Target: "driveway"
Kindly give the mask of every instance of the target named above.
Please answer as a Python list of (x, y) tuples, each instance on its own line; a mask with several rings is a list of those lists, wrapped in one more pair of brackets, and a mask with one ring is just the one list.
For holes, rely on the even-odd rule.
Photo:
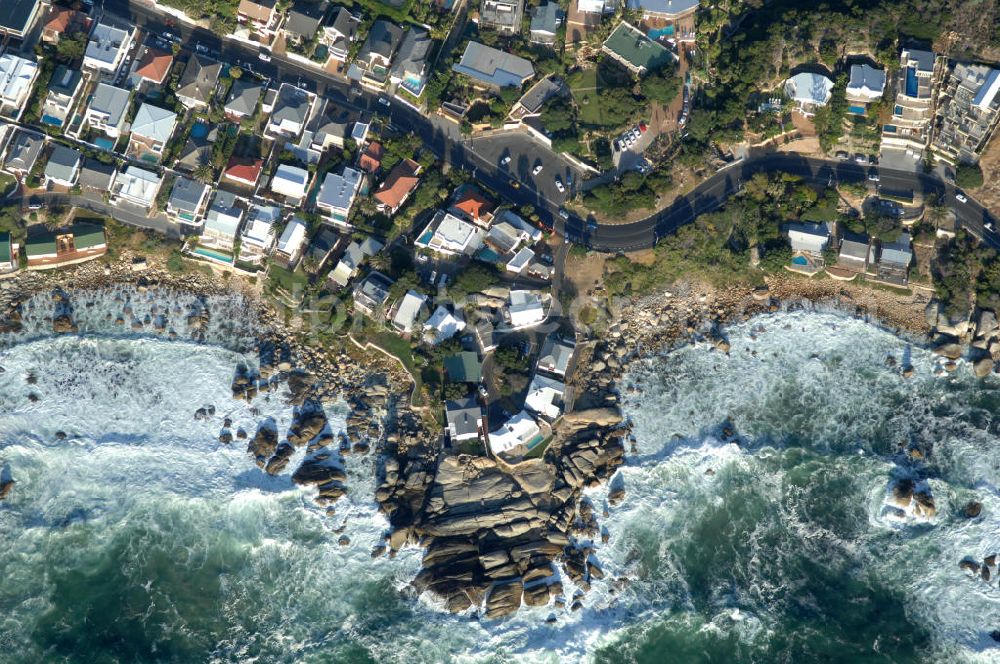
[[(555, 206), (562, 206), (574, 193), (584, 174), (558, 154), (547, 148), (526, 133), (518, 132), (509, 132), (471, 139), (469, 145), (479, 160), (518, 181)], [(566, 191), (560, 192), (555, 179), (558, 175)], [(539, 164), (543, 168), (538, 174), (533, 173)], [(505, 164), (500, 163), (508, 157), (510, 161)]]

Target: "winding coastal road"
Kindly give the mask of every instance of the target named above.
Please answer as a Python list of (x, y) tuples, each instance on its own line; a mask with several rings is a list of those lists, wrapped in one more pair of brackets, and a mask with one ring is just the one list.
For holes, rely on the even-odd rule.
[[(659, 239), (694, 221), (698, 215), (716, 210), (755, 173), (788, 172), (816, 185), (851, 182), (867, 183), (868, 167), (851, 162), (810, 158), (792, 153), (773, 153), (737, 162), (718, 172), (666, 208), (641, 221), (625, 224), (603, 224), (571, 214), (564, 220), (557, 205), (535, 189), (531, 181), (520, 177), (521, 186), (511, 187), (511, 179), (518, 176), (479, 156), (455, 123), (435, 115), (426, 115), (410, 105), (394, 99), (388, 104), (380, 103), (386, 95), (354, 87), (347, 78), (274, 54), (268, 62), (258, 60), (259, 47), (237, 39), (220, 37), (211, 31), (182, 22), (143, 0), (104, 0), (104, 12), (130, 20), (147, 31), (160, 35), (167, 30), (180, 35), (186, 48), (199, 44), (225, 61), (249, 65), (255, 73), (273, 80), (298, 84), (354, 110), (364, 110), (388, 119), (390, 126), (417, 134), (428, 148), (452, 166), (472, 171), (475, 179), (516, 204), (533, 204), (543, 222), (566, 239), (607, 253), (651, 248)], [(1000, 235), (986, 226), (989, 222), (996, 230), (998, 221), (971, 197), (965, 203), (955, 198), (955, 187), (932, 174), (879, 168), (881, 188), (894, 192), (907, 191), (938, 196), (955, 214), (959, 224), (993, 248), (1000, 249)], [(552, 150), (538, 141), (538, 153)]]

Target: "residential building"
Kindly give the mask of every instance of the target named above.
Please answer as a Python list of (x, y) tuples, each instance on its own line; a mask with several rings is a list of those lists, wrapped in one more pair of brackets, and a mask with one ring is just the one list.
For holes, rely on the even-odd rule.
[(239, 255), (240, 261), (252, 264), (259, 264), (269, 255), (275, 244), (275, 225), (282, 219), (282, 208), (274, 205), (252, 204), (247, 213), (247, 219), (242, 232)]
[(200, 242), (232, 252), (235, 244), (235, 240), (238, 235), (244, 212), (243, 208), (234, 194), (220, 189), (215, 195), (205, 217), (205, 223)]
[(652, 40), (644, 33), (637, 28), (626, 22), (621, 22), (612, 32), (602, 45), (602, 51), (610, 56), (634, 74), (639, 76), (658, 71), (672, 61), (675, 56), (666, 48), (658, 42)]
[(464, 383), (479, 383), (482, 377), (482, 365), (477, 354), (472, 351), (462, 351), (443, 358), (443, 364), (444, 370), (449, 382)]
[(9, 141), (3, 169), (17, 177), (25, 177), (31, 172), (41, 155), (44, 145), (44, 139), (22, 130), (17, 130)]
[(531, 63), (523, 58), (499, 50), (471, 40), (465, 50), (460, 61), (451, 66), (455, 72), (468, 76), (488, 88), (520, 87), (534, 76), (534, 69)]
[(174, 165), (175, 169), (182, 172), (193, 173), (203, 166), (207, 166), (214, 169), (212, 165), (213, 141), (208, 138), (214, 133), (214, 129), (207, 137), (189, 137), (182, 148), (178, 158)]
[(159, 86), (164, 83), (173, 65), (173, 57), (171, 53), (151, 47), (143, 47), (134, 72), (139, 82)]
[(494, 455), (508, 452), (520, 446), (527, 451), (544, 440), (536, 420), (523, 410), (512, 417), (496, 431), (489, 433), (488, 438), (490, 449)]
[(472, 328), (476, 343), (480, 353), (484, 355), (494, 350), (497, 346), (496, 339), (495, 328), (491, 320), (484, 318), (477, 322)]
[(521, 290), (511, 290), (507, 310), (510, 326), (514, 328), (527, 327), (542, 322), (545, 318), (545, 312), (543, 303), (539, 295), (531, 291)]
[(165, 210), (167, 215), (175, 221), (190, 224), (200, 224), (203, 213), (211, 190), (207, 185), (199, 181), (179, 176), (175, 181)]
[(460, 318), (454, 313), (447, 307), (439, 304), (424, 325), (425, 335), (424, 341), (431, 345), (436, 345), (452, 337), (465, 329), (466, 323)]
[(283, 82), (278, 89), (273, 111), (267, 125), (266, 133), (273, 137), (294, 140), (301, 135), (310, 117), (315, 99), (315, 95), (290, 84)]
[(128, 203), (138, 206), (148, 211), (152, 208), (157, 194), (162, 183), (162, 177), (153, 172), (130, 165), (115, 174), (111, 190), (113, 204)]
[(480, 30), (486, 29), (495, 31), (501, 34), (516, 35), (521, 31), (524, 0), (482, 0), (480, 11), (479, 26)]
[(244, 118), (252, 116), (256, 111), (264, 90), (261, 84), (251, 79), (240, 78), (234, 81), (224, 108), (226, 118), (234, 122), (239, 122)]
[(270, 190), (274, 193), (296, 201), (302, 200), (305, 196), (310, 180), (310, 173), (306, 169), (281, 163), (277, 168), (271, 182)]
[(559, 377), (565, 377), (567, 373), (575, 348), (573, 344), (551, 336), (546, 338), (542, 346), (537, 364), (537, 369)]
[(354, 241), (349, 244), (335, 268), (330, 274), (330, 279), (336, 286), (344, 287), (355, 277), (364, 261), (379, 252), (383, 247), (382, 243), (368, 236), (362, 243)]
[(91, 20), (83, 12), (63, 7), (51, 6), (41, 35), (41, 40), (46, 43), (57, 44), (63, 36), (74, 35), (80, 32), (89, 31)]
[(327, 2), (316, 2), (300, 1), (294, 3), (288, 12), (282, 30), (285, 36), (286, 44), (290, 43), (300, 45), (310, 42), (317, 34), (321, 22), (327, 11)]
[(144, 102), (139, 108), (132, 123), (132, 128), (127, 153), (139, 159), (156, 163), (162, 156), (163, 150), (173, 134), (177, 123), (177, 115), (173, 112)]
[(70, 116), (72, 110), (83, 87), (83, 77), (81, 71), (71, 69), (63, 65), (58, 65), (53, 72), (42, 108), (41, 122), (51, 126), (62, 127)]
[[(124, 123), (131, 96), (131, 91), (112, 86), (104, 83), (99, 83), (95, 89), (85, 114), (83, 124), (113, 139), (119, 138)], [(112, 149), (113, 145), (107, 149)]]
[(824, 75), (808, 72), (803, 72), (789, 78), (784, 85), (784, 91), (787, 96), (798, 105), (800, 111), (807, 115), (814, 113), (816, 109), (826, 105), (832, 96), (833, 81)]
[(808, 274), (814, 274), (825, 267), (824, 253), (829, 245), (831, 234), (831, 230), (828, 224), (808, 223), (792, 223), (787, 225), (785, 229), (792, 249), (792, 257), (789, 269)]
[(555, 43), (557, 34), (563, 20), (563, 13), (558, 3), (553, 0), (535, 7), (530, 23), (530, 41), (538, 44), (551, 45)]
[(12, 241), (10, 232), (0, 232), (0, 273), (4, 273), (13, 271), (19, 267), (18, 245)]
[(39, 68), (37, 63), (8, 52), (0, 55), (0, 114), (15, 120), (20, 118), (26, 105), (34, 83), (39, 73)]
[(903, 49), (900, 58), (900, 66), (895, 77), (896, 94), (891, 119), (883, 125), (882, 136), (882, 146), (903, 149), (916, 161), (920, 158), (929, 141), (938, 69), (938, 57), (931, 52), (914, 49)]
[(551, 75), (543, 78), (531, 86), (514, 105), (510, 115), (512, 119), (521, 120), (527, 117), (540, 115), (542, 108), (549, 99), (560, 94), (565, 94), (566, 89), (562, 81)]
[(494, 222), (493, 227), (499, 227), (503, 229), (508, 233), (515, 236), (522, 242), (533, 244), (541, 240), (543, 236), (542, 231), (529, 223), (511, 210), (507, 209), (498, 214)]
[(351, 45), (357, 37), (360, 20), (343, 7), (339, 7), (335, 10), (334, 17), (329, 26), (324, 27), (324, 34), (321, 40), (328, 46), (330, 59), (341, 62), (347, 62)]
[(365, 146), (358, 156), (358, 167), (366, 173), (373, 176), (377, 173), (381, 166), (381, 161), (384, 155), (384, 149), (381, 143), (377, 141), (372, 141)]
[(515, 253), (507, 262), (505, 266), (505, 270), (512, 273), (519, 274), (523, 273), (535, 258), (535, 253), (529, 247), (524, 247)]
[(477, 440), (481, 437), (484, 419), (481, 407), (473, 396), (459, 400), (448, 400), (445, 405), (447, 428), (451, 444), (459, 443), (470, 440)]
[(855, 272), (865, 272), (868, 266), (870, 254), (870, 239), (867, 235), (845, 232), (841, 240), (837, 266)]
[(482, 244), (485, 232), (481, 229), (449, 213), (442, 211), (438, 211), (415, 242), (415, 246), (433, 251), (445, 255), (464, 255), (471, 256)]
[(381, 317), (388, 299), (393, 280), (377, 271), (372, 271), (355, 287), (353, 295), (354, 308), (369, 317), (377, 319)]
[(606, 12), (609, 8), (613, 11), (615, 4), (613, 1), (609, 6), (606, 0), (578, 0), (577, 7), (580, 12), (602, 14)]
[(995, 130), (1000, 112), (1000, 69), (976, 64), (956, 63), (947, 77), (939, 99), (938, 121), (932, 147), (939, 157), (953, 164), (977, 162)]
[(417, 98), (421, 95), (427, 80), (429, 65), (428, 59), (433, 43), (428, 32), (419, 28), (411, 27), (407, 32), (400, 47), (390, 72), (390, 82), (405, 90)]
[(228, 163), (222, 178), (253, 189), (256, 186), (263, 168), (263, 159), (259, 158), (255, 158), (241, 157), (234, 155)]
[(294, 216), (284, 229), (279, 239), (272, 258), (279, 264), (289, 269), (294, 269), (300, 258), (306, 242), (307, 226), (299, 217)]
[(488, 227), (493, 218), (493, 211), (496, 207), (495, 203), (484, 195), (480, 189), (473, 185), (463, 185), (456, 192), (455, 199), (448, 211), (460, 218), (484, 227)]
[(402, 40), (403, 32), (402, 28), (383, 19), (379, 19), (374, 22), (355, 62), (361, 71), (361, 82), (377, 88), (383, 87), (388, 80), (392, 62)]
[(644, 20), (659, 19), (665, 21), (675, 21), (686, 16), (692, 15), (698, 10), (699, 0), (628, 0), (627, 5), (630, 10), (641, 12)]
[(82, 158), (81, 153), (77, 150), (65, 146), (61, 144), (56, 144), (50, 155), (44, 171), (44, 180), (46, 187), (53, 186), (71, 187), (75, 185), (79, 174)]
[(561, 381), (536, 373), (533, 378), (526, 395), (524, 405), (526, 410), (552, 421), (562, 415), (565, 386)]
[(849, 112), (863, 115), (868, 105), (882, 98), (886, 82), (886, 74), (884, 70), (874, 68), (867, 64), (853, 64), (850, 69), (850, 77), (845, 92), (846, 99), (851, 104), (848, 108)]
[(342, 174), (327, 173), (316, 200), (316, 205), (319, 210), (326, 214), (327, 218), (337, 224), (347, 224), (351, 208), (361, 187), (364, 177), (362, 173), (350, 167), (344, 167)]
[(277, 0), (241, 0), (237, 8), (237, 21), (248, 28), (258, 41), (265, 44), (269, 44), (277, 29), (281, 16), (277, 6)]
[(123, 62), (131, 46), (134, 35), (134, 26), (120, 26), (107, 22), (102, 19), (93, 29), (90, 34), (83, 61), (83, 68), (92, 69), (100, 73), (112, 74), (116, 72)]
[(419, 175), (422, 169), (420, 165), (411, 159), (405, 159), (393, 168), (374, 194), (374, 198), (380, 211), (391, 216), (395, 214), (419, 185)]
[(73, 264), (77, 264), (98, 258), (106, 253), (107, 245), (103, 224), (85, 223), (77, 222), (68, 227), (52, 230), (33, 229), (25, 243), (25, 253), (27, 257), (27, 266), (29, 270), (43, 270)]
[(392, 324), (395, 329), (404, 334), (410, 334), (414, 329), (421, 316), (425, 315), (426, 310), (427, 296), (423, 294), (411, 289), (404, 296), (397, 307), (396, 312), (392, 320)]
[(303, 266), (307, 273), (315, 274), (322, 270), (324, 265), (331, 255), (346, 241), (346, 237), (339, 234), (328, 227), (322, 227), (308, 244), (303, 257)]
[(913, 260), (913, 255), (911, 239), (909, 233), (902, 233), (898, 238), (891, 242), (882, 242), (877, 268), (877, 274), (879, 279), (905, 286), (907, 284), (909, 267)]
[(78, 184), (82, 189), (89, 190), (96, 192), (105, 192), (110, 191), (117, 171), (113, 164), (105, 164), (92, 158), (87, 157), (84, 161), (81, 167), (78, 179)]
[(0, 35), (5, 35), (15, 39), (24, 39), (31, 30), (38, 17), (41, 5), (40, 0), (3, 0), (0, 4)]
[(176, 93), (178, 99), (185, 107), (196, 110), (206, 108), (217, 87), (222, 71), (222, 63), (194, 54), (189, 60), (180, 79)]

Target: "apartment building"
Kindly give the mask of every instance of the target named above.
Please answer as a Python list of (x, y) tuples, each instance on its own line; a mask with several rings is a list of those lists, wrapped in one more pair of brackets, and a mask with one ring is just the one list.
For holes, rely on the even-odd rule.
[(890, 121), (883, 125), (882, 146), (902, 149), (915, 158), (919, 158), (929, 141), (931, 122), (933, 118), (936, 81), (939, 68), (939, 57), (928, 51), (912, 49), (903, 49), (900, 58), (900, 66), (895, 76), (895, 97)]
[(979, 64), (956, 63), (945, 78), (938, 102), (936, 132), (931, 146), (936, 156), (953, 164), (977, 162), (996, 127), (1000, 112), (1000, 70)]

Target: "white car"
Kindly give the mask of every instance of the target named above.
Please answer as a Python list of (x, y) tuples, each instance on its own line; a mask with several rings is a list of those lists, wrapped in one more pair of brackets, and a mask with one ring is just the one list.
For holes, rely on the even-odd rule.
[(984, 229), (989, 232), (994, 232), (995, 228), (993, 222), (988, 221), (984, 223)]
[(501, 159), (500, 163), (503, 167), (504, 166), (508, 165), (511, 161), (512, 158), (511, 155), (507, 155)]
[(263, 52), (259, 53), (258, 58), (262, 61), (266, 62), (270, 62), (272, 60), (271, 56), (266, 53)]
[(532, 172), (533, 175), (537, 175), (542, 172), (543, 168), (543, 164), (539, 163), (535, 167)]
[(195, 48), (196, 52), (202, 53), (204, 54), (208, 53), (208, 48), (200, 43), (195, 45)]
[(487, 400), (489, 395), (487, 390), (485, 386), (481, 385), (478, 388), (478, 393), (481, 399)]
[(562, 182), (560, 178), (557, 176), (555, 178), (555, 183), (557, 188), (560, 193), (564, 193), (565, 191), (565, 187)]
[(967, 198), (964, 194), (960, 192), (956, 192), (955, 195), (955, 199), (962, 203), (968, 203), (968, 199)]
[(390, 101), (385, 97), (379, 97), (378, 99), (378, 103), (388, 107), (389, 105), (390, 107)]

